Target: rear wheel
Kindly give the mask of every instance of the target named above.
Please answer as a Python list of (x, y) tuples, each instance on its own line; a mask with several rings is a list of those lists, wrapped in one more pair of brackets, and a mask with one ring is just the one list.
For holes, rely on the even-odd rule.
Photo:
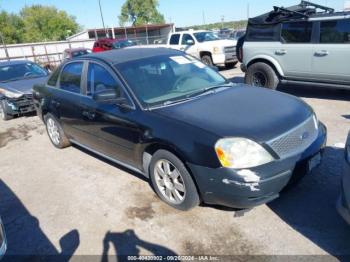
[(52, 114), (48, 113), (45, 117), (45, 122), (48, 135), (50, 139), (50, 140), (54, 146), (60, 149), (67, 147), (71, 145), (68, 139), (64, 133), (62, 128), (57, 120)]
[(13, 116), (9, 114), (8, 115), (7, 108), (5, 105), (5, 100), (1, 100), (0, 103), (0, 117), (3, 121), (7, 121), (8, 120), (13, 119)]
[(271, 89), (276, 89), (279, 83), (279, 79), (276, 73), (272, 67), (267, 64), (262, 62), (258, 62), (253, 64), (248, 67), (247, 72), (245, 78), (245, 82), (246, 84), (258, 87), (263, 87)]
[(205, 64), (209, 66), (212, 66), (213, 64), (213, 63), (212, 59), (210, 55), (204, 55), (201, 57), (201, 61)]
[(153, 156), (150, 165), (150, 176), (152, 185), (155, 191), (160, 198), (169, 205), (177, 209), (185, 211), (189, 210), (199, 205), (200, 199), (195, 185), (191, 176), (184, 165), (182, 161), (173, 154), (165, 150), (158, 150)]

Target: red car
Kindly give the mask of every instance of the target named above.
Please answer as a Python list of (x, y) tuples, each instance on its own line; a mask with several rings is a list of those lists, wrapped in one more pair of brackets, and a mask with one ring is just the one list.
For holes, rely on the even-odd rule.
[(104, 39), (99, 39), (96, 41), (95, 42), (92, 50), (94, 53), (98, 52), (109, 51), (107, 50), (118, 49), (136, 45), (136, 43), (130, 40), (126, 39), (120, 39), (102, 38)]

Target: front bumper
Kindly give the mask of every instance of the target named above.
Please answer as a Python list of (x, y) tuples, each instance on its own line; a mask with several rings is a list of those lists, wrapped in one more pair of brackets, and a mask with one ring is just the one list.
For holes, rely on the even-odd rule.
[(212, 54), (213, 63), (218, 66), (225, 66), (225, 64), (233, 63), (238, 62), (238, 61), (237, 57), (235, 53), (223, 53), (221, 54)]
[(349, 142), (346, 148), (345, 162), (344, 163), (343, 176), (341, 184), (341, 195), (338, 201), (337, 205), (337, 209), (339, 213), (349, 225), (350, 223), (350, 162), (347, 160), (348, 156), (347, 156), (350, 152), (350, 136), (349, 134), (348, 142)]
[(32, 112), (36, 111), (35, 110), (34, 103), (32, 97), (32, 95), (23, 95), (22, 97), (18, 98), (3, 98), (5, 101), (5, 105), (7, 114), (14, 115), (20, 115)]
[[(251, 208), (271, 201), (279, 197), (279, 194), (292, 178), (299, 176), (303, 176), (309, 172), (309, 160), (321, 152), (326, 143), (327, 133), (325, 126), (320, 124), (319, 134), (316, 140), (302, 153), (288, 158), (274, 161), (265, 165), (245, 170), (237, 170), (226, 168), (220, 168), (214, 169), (187, 163), (196, 180), (203, 202), (209, 204), (226, 206), (234, 208)], [(258, 177), (258, 180), (253, 182), (247, 182), (242, 175), (243, 172), (250, 174), (254, 177)]]
[(1, 220), (1, 217), (0, 220), (0, 261), (1, 259), (4, 255), (6, 251), (7, 247), (7, 243), (4, 229), (3, 224)]

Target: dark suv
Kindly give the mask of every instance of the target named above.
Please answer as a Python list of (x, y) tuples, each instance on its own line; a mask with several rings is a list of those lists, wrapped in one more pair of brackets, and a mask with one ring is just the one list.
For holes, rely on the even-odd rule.
[(181, 51), (163, 48), (128, 48), (84, 56), (65, 63), (51, 76), (46, 85), (35, 85), (33, 93), (38, 113), (45, 122), (48, 134), (54, 146), (64, 148), (73, 143), (149, 177), (152, 185), (159, 197), (171, 206), (186, 211), (202, 202), (241, 208), (248, 208), (271, 201), (279, 196), (279, 192), (291, 181), (309, 172), (321, 162), (320, 152), (326, 141), (326, 128), (317, 119), (311, 107), (298, 98), (278, 92), (262, 89), (232, 84), (210, 67)]
[(245, 82), (251, 85), (275, 89), (279, 83), (286, 84), (299, 84), (313, 86), (332, 87), (350, 89), (350, 68), (348, 64), (350, 60), (350, 12), (336, 12), (331, 8), (318, 5), (303, 0), (301, 4), (287, 8), (274, 7), (273, 11), (249, 20), (245, 38), (238, 42), (238, 58), (242, 61), (241, 69), (246, 73)]

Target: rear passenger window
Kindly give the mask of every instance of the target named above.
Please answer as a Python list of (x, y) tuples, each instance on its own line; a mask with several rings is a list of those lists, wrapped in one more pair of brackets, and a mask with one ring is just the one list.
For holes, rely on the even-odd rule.
[(81, 62), (73, 62), (75, 63), (70, 63), (66, 65), (62, 71), (60, 79), (60, 88), (67, 91), (75, 93), (80, 93), (81, 75), (82, 75), (83, 63)]
[(121, 94), (120, 87), (117, 82), (107, 70), (103, 67), (99, 65), (94, 63), (90, 63), (89, 66), (88, 70), (87, 89), (87, 95), (91, 95), (94, 93), (103, 91), (108, 90), (115, 90), (118, 96)]
[(350, 43), (350, 20), (346, 19), (348, 20), (339, 20), (327, 21), (321, 22), (320, 35), (320, 43)]
[(282, 26), (282, 32), (281, 34), (282, 42), (287, 43), (310, 43), (311, 41), (312, 29), (312, 23), (310, 22), (293, 22), (289, 23), (284, 23)]
[(60, 68), (57, 68), (52, 74), (50, 78), (49, 79), (47, 84), (50, 86), (51, 86), (55, 87), (59, 76), (60, 70)]
[(179, 43), (180, 38), (180, 34), (173, 34), (170, 39), (170, 45), (178, 45)]

